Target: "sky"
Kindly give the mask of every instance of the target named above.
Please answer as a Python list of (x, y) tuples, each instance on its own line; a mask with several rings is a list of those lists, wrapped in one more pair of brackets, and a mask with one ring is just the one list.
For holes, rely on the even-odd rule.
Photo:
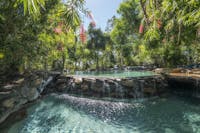
[[(91, 11), (94, 17), (97, 27), (98, 29), (99, 27), (103, 30), (105, 30), (105, 29), (107, 22), (108, 19), (112, 18), (113, 15), (117, 15), (117, 12), (116, 12), (120, 4), (123, 0), (85, 0), (86, 2), (86, 8)], [(90, 21), (87, 17), (85, 17), (83, 18), (85, 27), (87, 28), (88, 25)]]

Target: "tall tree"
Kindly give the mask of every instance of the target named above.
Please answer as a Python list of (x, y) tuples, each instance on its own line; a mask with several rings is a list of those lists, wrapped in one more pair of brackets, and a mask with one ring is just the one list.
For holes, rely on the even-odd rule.
[(92, 53), (91, 53), (95, 60), (96, 64), (96, 69), (99, 70), (99, 57), (102, 53), (102, 50), (105, 50), (106, 41), (103, 33), (100, 29), (95, 29), (92, 24), (90, 24), (88, 30), (88, 37), (89, 35), (88, 42), (88, 48), (91, 49), (92, 49)]

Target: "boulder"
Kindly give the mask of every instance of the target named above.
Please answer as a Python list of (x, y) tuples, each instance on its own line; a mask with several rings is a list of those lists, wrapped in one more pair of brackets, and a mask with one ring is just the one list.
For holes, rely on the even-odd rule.
[(22, 87), (20, 91), (21, 95), (29, 101), (32, 101), (38, 98), (40, 94), (39, 93), (36, 86), (35, 87), (31, 87), (26, 85)]
[(1, 123), (9, 116), (13, 113), (17, 111), (21, 108), (22, 108), (24, 104), (28, 102), (27, 100), (21, 97), (17, 96), (15, 97), (13, 97), (9, 99), (7, 99), (1, 103), (0, 104), (0, 123)]
[(22, 97), (26, 98), (28, 101), (32, 101), (37, 99), (40, 95), (39, 90), (38, 92), (39, 88), (43, 82), (43, 78), (39, 77), (40, 76), (32, 75), (34, 76), (30, 76), (28, 79), (24, 80), (24, 83), (22, 85), (19, 89), (19, 93), (20, 93)]
[(152, 71), (158, 74), (169, 73), (170, 69), (168, 68), (157, 68)]
[(96, 81), (91, 83), (91, 90), (94, 90), (96, 92), (101, 92), (99, 93), (104, 92), (104, 81), (99, 79), (96, 79)]
[(87, 90), (91, 89), (92, 82), (93, 83), (97, 80), (93, 78), (82, 78), (82, 82), (80, 87), (83, 91), (87, 91)]
[(87, 83), (83, 83), (81, 86), (81, 88), (84, 92), (85, 91), (89, 90), (89, 85)]
[(147, 94), (151, 94), (152, 95), (156, 94), (156, 89), (152, 88), (148, 87), (150, 88), (143, 88), (143, 93)]
[(23, 83), (25, 79), (24, 78), (20, 78), (22, 79), (19, 79), (13, 82), (13, 83), (18, 84), (19, 84)]
[(173, 69), (169, 72), (172, 73), (186, 73), (188, 71), (186, 69), (180, 68), (177, 68)]
[(106, 81), (109, 87), (109, 91), (111, 91), (107, 93), (115, 92), (117, 86), (117, 82), (114, 81), (110, 79), (109, 80), (105, 80), (105, 83)]
[(64, 84), (68, 81), (65, 79), (57, 79), (57, 80), (55, 84), (57, 85)]
[(75, 84), (81, 84), (83, 80), (82, 79), (81, 77), (75, 77), (74, 80)]
[(3, 101), (1, 106), (7, 108), (13, 108), (15, 104), (16, 99), (14, 98), (9, 98), (11, 99), (7, 99)]
[(28, 102), (34, 101), (35, 100), (39, 97), (41, 92), (42, 92), (42, 88), (45, 88), (46, 85), (51, 82), (53, 78), (51, 77), (48, 78), (48, 80), (44, 81), (42, 76), (39, 76), (35, 74), (28, 75), (28, 74), (22, 78), (12, 82), (11, 84), (6, 84), (0, 91), (0, 123), (2, 123), (8, 116), (14, 112), (19, 110), (20, 109)]
[(132, 79), (123, 79), (122, 81), (121, 79), (121, 84), (126, 87), (133, 87), (134, 85), (134, 83)]
[(200, 69), (192, 69), (190, 73), (193, 74), (200, 74)]

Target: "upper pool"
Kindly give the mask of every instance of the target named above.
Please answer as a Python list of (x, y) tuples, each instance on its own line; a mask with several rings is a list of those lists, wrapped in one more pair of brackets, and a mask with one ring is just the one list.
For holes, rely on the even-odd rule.
[(103, 71), (95, 72), (97, 71), (89, 72), (83, 72), (79, 71), (74, 74), (77, 76), (88, 76), (103, 77), (118, 78), (134, 77), (141, 77), (150, 76), (157, 75), (154, 72), (150, 71)]

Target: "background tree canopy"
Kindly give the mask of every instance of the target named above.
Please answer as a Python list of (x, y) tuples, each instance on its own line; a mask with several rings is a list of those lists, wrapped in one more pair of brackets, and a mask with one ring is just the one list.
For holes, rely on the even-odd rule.
[[(199, 63), (199, 52), (200, 24), (199, 26), (200, 18), (200, 2), (197, 0), (189, 0), (185, 1), (177, 0), (126, 0), (119, 6), (118, 13), (122, 16), (114, 21), (114, 27), (111, 33), (111, 36), (115, 43), (121, 45), (126, 44), (122, 46), (129, 45), (130, 43), (134, 43), (133, 50), (135, 55), (132, 55), (133, 59), (132, 61), (138, 64), (145, 64), (152, 63), (162, 67), (188, 64), (195, 63)], [(142, 31), (138, 32), (139, 28), (143, 29)], [(140, 47), (143, 47), (143, 50), (141, 51)]]
[(0, 0), (0, 7), (0, 66), (1, 73), (23, 72), (24, 70), (41, 69), (51, 70), (57, 65), (62, 69), (75, 70), (98, 69), (103, 69), (117, 65), (122, 67), (124, 65), (155, 65), (159, 67), (170, 67), (179, 65), (183, 65), (195, 63), (199, 63), (200, 43), (200, 2), (196, 0), (127, 0), (123, 1), (117, 10), (119, 17), (114, 16), (108, 21), (106, 30), (105, 32), (100, 29), (95, 28), (93, 25), (89, 25), (87, 32), (86, 30), (87, 40), (85, 44), (81, 43), (79, 36), (79, 30), (81, 22), (81, 17), (83, 13), (86, 18), (89, 11), (84, 8), (85, 0), (68, 0), (64, 2), (61, 0), (56, 0), (52, 1), (48, 0)]

